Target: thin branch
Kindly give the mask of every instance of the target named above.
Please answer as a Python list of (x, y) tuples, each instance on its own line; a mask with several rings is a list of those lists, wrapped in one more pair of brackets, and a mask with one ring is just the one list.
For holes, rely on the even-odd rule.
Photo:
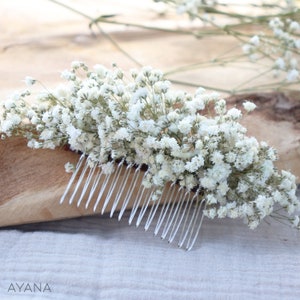
[(143, 65), (139, 62), (133, 57), (116, 42), (112, 37), (99, 26), (99, 24), (95, 23), (94, 22), (94, 18), (93, 18), (90, 16), (81, 12), (81, 11), (75, 9), (65, 4), (55, 0), (47, 0), (49, 1), (56, 4), (61, 6), (91, 21), (90, 25), (91, 24), (95, 24), (100, 33), (108, 40), (124, 55), (130, 60), (140, 67)]

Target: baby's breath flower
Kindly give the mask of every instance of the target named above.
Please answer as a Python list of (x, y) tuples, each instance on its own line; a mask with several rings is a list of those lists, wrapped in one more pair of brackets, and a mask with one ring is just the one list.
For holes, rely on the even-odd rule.
[(242, 46), (242, 49), (245, 54), (249, 54), (253, 53), (254, 49), (255, 50), (254, 46), (249, 44), (246, 44)]
[(293, 69), (289, 71), (286, 78), (288, 82), (294, 82), (298, 80), (299, 78), (299, 74), (298, 70), (294, 69)]
[(190, 160), (192, 161), (188, 161), (185, 166), (186, 170), (187, 170), (192, 173), (197, 171), (198, 169), (204, 165), (204, 160), (202, 156), (201, 155), (197, 155)]
[(243, 103), (243, 106), (246, 111), (249, 112), (253, 111), (256, 107), (256, 106), (253, 102), (247, 101)]
[(254, 47), (258, 47), (260, 43), (260, 40), (258, 36), (256, 35), (254, 36), (250, 39), (250, 44), (256, 46)]
[(221, 115), (225, 113), (226, 111), (226, 101), (224, 99), (220, 99), (222, 100), (217, 101), (215, 105), (215, 110), (217, 114)]
[(5, 109), (10, 110), (16, 106), (15, 101), (13, 98), (10, 98), (4, 102)]
[(142, 132), (151, 134), (151, 135), (156, 133), (158, 129), (154, 120), (141, 120), (139, 124), (139, 128)]
[(174, 173), (179, 175), (180, 174), (184, 173), (185, 169), (185, 165), (183, 161), (181, 160), (176, 159), (174, 161), (173, 160), (172, 169)]
[(73, 164), (69, 162), (68, 162), (63, 166), (65, 167), (65, 171), (68, 173), (70, 173), (74, 172), (75, 168), (74, 164)]
[(186, 134), (190, 133), (191, 129), (193, 125), (192, 123), (193, 121), (191, 117), (189, 116), (187, 116), (178, 123), (178, 128), (181, 133), (186, 135)]
[(11, 135), (10, 132), (12, 130), (14, 122), (10, 119), (8, 119), (3, 121), (2, 120), (0, 128), (1, 132), (7, 134), (7, 135)]
[(296, 32), (300, 30), (300, 26), (298, 22), (296, 21), (292, 21), (289, 26), (289, 31), (292, 32)]
[(224, 155), (219, 151), (215, 151), (212, 155), (212, 159), (211, 159), (214, 164), (218, 164), (223, 162)]
[(281, 57), (279, 57), (275, 62), (275, 68), (282, 70), (283, 70), (287, 67), (286, 66), (284, 59)]
[(228, 116), (232, 118), (233, 120), (237, 120), (237, 119), (241, 118), (242, 115), (240, 110), (236, 108), (230, 108), (232, 109), (228, 110), (227, 115)]
[(259, 223), (259, 219), (255, 218), (257, 219), (250, 220), (248, 226), (249, 224), (249, 228), (252, 229), (256, 229), (260, 222)]
[(298, 215), (296, 216), (292, 219), (292, 224), (295, 228), (300, 229), (300, 219)]
[(215, 180), (214, 180), (210, 177), (204, 177), (200, 179), (201, 186), (205, 189), (212, 190), (216, 187), (216, 183)]
[(120, 130), (119, 128), (115, 134), (115, 139), (126, 140), (128, 140), (129, 142), (130, 138), (130, 134), (127, 129), (128, 128), (121, 127)]
[(71, 64), (71, 68), (73, 69), (77, 69), (85, 65), (83, 62), (79, 61), (73, 61)]
[(104, 174), (108, 175), (114, 172), (115, 169), (114, 164), (113, 162), (108, 162), (106, 163), (101, 165), (102, 170)]
[(75, 80), (76, 77), (74, 73), (73, 73), (68, 70), (66, 70), (62, 72), (61, 75), (62, 78), (68, 80)]
[(35, 79), (29, 76), (26, 76), (24, 80), (26, 85), (29, 87), (33, 85), (36, 81)]

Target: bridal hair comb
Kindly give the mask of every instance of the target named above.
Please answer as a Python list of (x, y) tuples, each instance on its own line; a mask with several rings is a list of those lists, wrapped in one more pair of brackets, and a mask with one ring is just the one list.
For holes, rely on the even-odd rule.
[[(225, 101), (216, 93), (208, 93), (200, 87), (193, 96), (181, 91), (172, 90), (170, 82), (165, 80), (161, 71), (146, 67), (139, 70), (132, 70), (127, 75), (115, 65), (111, 71), (97, 64), (91, 72), (83, 62), (73, 62), (71, 69), (63, 72), (61, 76), (69, 82), (51, 92), (38, 94), (36, 104), (30, 104), (24, 99), (32, 94), (28, 91), (16, 94), (4, 103), (0, 130), (4, 138), (12, 136), (26, 136), (30, 148), (56, 148), (66, 144), (72, 151), (82, 153), (77, 165), (66, 164), (66, 170), (73, 172), (60, 202), (74, 203), (87, 209), (92, 206), (95, 212), (110, 211), (111, 217), (117, 210), (119, 220), (127, 208), (132, 207), (128, 223), (144, 224), (146, 230), (150, 227), (157, 213), (158, 217), (153, 231), (171, 242), (177, 238), (179, 247), (191, 249), (197, 237), (204, 217), (211, 218), (242, 218), (251, 229), (255, 229), (266, 216), (290, 222), (293, 226), (299, 228), (299, 218), (295, 213), (300, 207), (300, 203), (296, 196), (295, 176), (286, 171), (278, 171), (273, 164), (277, 157), (275, 150), (266, 144), (246, 135), (246, 130), (239, 122), (242, 116), (242, 111), (234, 107), (228, 110)], [(245, 100), (243, 107), (247, 114), (255, 108), (255, 104)], [(28, 76), (25, 80), (30, 86), (37, 81)]]

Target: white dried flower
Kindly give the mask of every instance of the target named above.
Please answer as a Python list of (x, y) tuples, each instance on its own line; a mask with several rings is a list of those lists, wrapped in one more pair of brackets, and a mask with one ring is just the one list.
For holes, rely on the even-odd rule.
[(65, 171), (68, 173), (70, 173), (74, 172), (75, 168), (74, 164), (73, 164), (69, 162), (68, 162), (63, 166), (65, 167)]
[(196, 155), (198, 156), (193, 157), (191, 161), (187, 162), (185, 166), (185, 169), (192, 173), (197, 171), (198, 169), (204, 165), (204, 160), (202, 156), (200, 155)]
[(256, 107), (256, 106), (253, 102), (247, 101), (243, 103), (243, 106), (246, 111), (249, 112), (253, 111)]
[(24, 80), (26, 85), (30, 87), (31, 86), (37, 81), (32, 77), (28, 76), (26, 76)]
[(286, 78), (288, 82), (294, 82), (299, 79), (299, 74), (298, 70), (294, 69), (293, 69), (289, 71)]
[(61, 76), (63, 79), (70, 80), (75, 80), (75, 74), (71, 72), (68, 70), (64, 70), (61, 74)]
[(250, 39), (250, 44), (256, 46), (254, 47), (258, 47), (260, 43), (260, 39), (259, 36), (256, 35), (254, 36)]
[(299, 229), (300, 227), (300, 220), (299, 216), (295, 216), (292, 221), (292, 224), (294, 227)]
[(180, 132), (186, 135), (186, 134), (190, 133), (191, 129), (193, 125), (193, 123), (191, 122), (193, 122), (192, 118), (188, 116), (181, 120), (178, 124), (178, 128)]
[(281, 57), (279, 58), (275, 61), (275, 68), (282, 70), (285, 70), (286, 66), (284, 59)]
[(289, 31), (294, 32), (296, 32), (300, 30), (300, 26), (298, 22), (296, 21), (292, 21), (289, 26)]
[(122, 127), (116, 131), (115, 135), (115, 139), (118, 140), (126, 140), (130, 141), (131, 136), (128, 130), (127, 129), (127, 128)]
[(236, 108), (230, 108), (232, 109), (228, 110), (227, 115), (228, 116), (232, 118), (233, 120), (237, 120), (237, 119), (241, 118), (242, 115), (240, 110)]

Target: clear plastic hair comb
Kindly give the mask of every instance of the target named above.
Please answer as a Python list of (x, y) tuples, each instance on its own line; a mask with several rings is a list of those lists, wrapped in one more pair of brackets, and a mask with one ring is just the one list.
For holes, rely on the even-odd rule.
[(160, 235), (162, 239), (167, 239), (170, 244), (177, 239), (178, 246), (190, 250), (194, 245), (200, 230), (203, 219), (202, 209), (205, 201), (198, 201), (199, 191), (191, 192), (180, 186), (175, 182), (170, 183), (165, 186), (161, 195), (156, 201), (152, 200), (152, 195), (155, 188), (145, 188), (142, 183), (147, 173), (147, 167), (139, 165), (127, 164), (122, 160), (115, 164), (115, 171), (109, 174), (105, 174), (100, 166), (90, 167), (86, 157), (83, 153), (80, 158), (64, 193), (60, 201), (61, 204), (67, 200), (70, 205), (77, 202), (77, 206), (83, 206), (87, 209), (92, 206), (95, 213), (99, 212), (102, 214), (110, 210), (110, 218), (116, 213), (119, 221), (122, 218), (124, 211), (130, 208), (131, 211), (128, 222), (137, 226), (143, 226), (146, 231), (152, 226), (154, 229), (154, 235)]

